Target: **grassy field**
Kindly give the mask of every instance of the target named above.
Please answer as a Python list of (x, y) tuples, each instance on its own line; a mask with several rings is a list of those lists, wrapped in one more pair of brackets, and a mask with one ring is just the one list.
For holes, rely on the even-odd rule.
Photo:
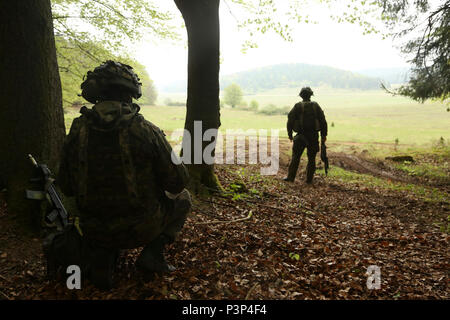
[[(329, 177), (336, 179), (341, 182), (367, 186), (376, 189), (382, 189), (386, 191), (393, 191), (413, 194), (417, 198), (423, 199), (424, 201), (439, 202), (448, 201), (449, 198), (447, 193), (437, 188), (411, 183), (405, 183), (392, 181), (367, 174), (358, 173), (353, 171), (345, 170), (339, 167), (330, 166)], [(320, 169), (317, 174), (324, 176), (326, 174)]]
[[(315, 91), (314, 100), (318, 102), (325, 112), (329, 126), (329, 134), (328, 141), (333, 142), (375, 143), (385, 143), (394, 144), (397, 138), (400, 146), (430, 146), (437, 143), (442, 136), (446, 145), (450, 135), (450, 112), (446, 112), (446, 106), (441, 103), (430, 103), (421, 104), (402, 97), (393, 97), (380, 90), (376, 91), (355, 91), (320, 88)], [(232, 129), (280, 129), (280, 136), (286, 137), (286, 116), (279, 115), (271, 116), (226, 107), (221, 110), (221, 130)], [(143, 106), (141, 111), (147, 119), (153, 122), (167, 132), (184, 126), (185, 107)], [(261, 109), (272, 103), (278, 107), (291, 106), (298, 101), (297, 91), (292, 89), (278, 89), (259, 94), (243, 97), (246, 102), (257, 100)], [(185, 101), (185, 96), (181, 94), (162, 95), (158, 101), (165, 101), (168, 97), (173, 101)], [(66, 115), (66, 126), (69, 127), (72, 119), (77, 114), (69, 111)]]

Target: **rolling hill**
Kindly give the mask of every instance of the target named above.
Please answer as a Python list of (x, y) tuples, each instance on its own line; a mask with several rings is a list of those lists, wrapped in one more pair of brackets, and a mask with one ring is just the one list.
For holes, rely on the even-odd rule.
[[(227, 75), (222, 75), (220, 79), (221, 90), (222, 89), (234, 82), (241, 86), (245, 93), (254, 93), (282, 87), (295, 88), (307, 85), (316, 87), (319, 86), (327, 86), (333, 88), (369, 90), (380, 88), (380, 77), (372, 77), (353, 72), (326, 66), (322, 66), (296, 63), (294, 64), (281, 64), (268, 66), (249, 70)], [(162, 92), (182, 92), (186, 90), (186, 80), (175, 82), (163, 88)]]

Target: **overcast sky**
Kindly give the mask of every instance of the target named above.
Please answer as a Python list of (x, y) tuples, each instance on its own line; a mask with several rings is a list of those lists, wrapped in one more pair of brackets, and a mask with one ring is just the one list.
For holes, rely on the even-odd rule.
[[(391, 39), (383, 40), (381, 35), (363, 35), (362, 28), (357, 25), (333, 22), (329, 17), (329, 12), (324, 6), (308, 7), (308, 13), (320, 24), (299, 24), (294, 27), (294, 42), (287, 42), (272, 33), (259, 36), (257, 40), (259, 47), (254, 49), (249, 49), (245, 55), (241, 51), (243, 42), (248, 38), (246, 33), (238, 30), (235, 18), (231, 15), (223, 0), (220, 11), (221, 27), (221, 74), (227, 74), (258, 67), (282, 63), (304, 63), (330, 66), (347, 70), (352, 70), (393, 67), (403, 67), (407, 66), (406, 60), (394, 46)], [(147, 39), (136, 47), (136, 59), (145, 65), (151, 77), (159, 88), (173, 81), (187, 78), (187, 54), (186, 39), (175, 44), (168, 41), (151, 41)], [(180, 25), (182, 22), (181, 16), (172, 1), (166, 1), (168, 8), (180, 17)], [(181, 34), (185, 37), (185, 30), (180, 30)]]

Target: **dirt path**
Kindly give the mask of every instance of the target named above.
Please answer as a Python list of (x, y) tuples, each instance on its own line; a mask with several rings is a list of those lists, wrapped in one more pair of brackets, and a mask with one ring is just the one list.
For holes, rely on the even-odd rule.
[(412, 182), (415, 180), (410, 177), (404, 174), (394, 171), (390, 167), (386, 166), (382, 161), (377, 164), (373, 162), (356, 155), (341, 153), (330, 152), (328, 156), (330, 160), (330, 163), (346, 170), (356, 171), (355, 172), (367, 174), (378, 177), (402, 182)]
[[(385, 179), (406, 183), (436, 187), (446, 192), (450, 192), (450, 180), (446, 179), (445, 181), (436, 181), (428, 179), (421, 179), (420, 177), (408, 175), (406, 172), (396, 169), (390, 161), (370, 158), (365, 152), (357, 153), (356, 151), (352, 154), (340, 152), (335, 152), (328, 150), (327, 154), (328, 156), (330, 165), (334, 165), (343, 169), (359, 173), (366, 174)], [(280, 165), (283, 169), (288, 167), (290, 159), (290, 149), (292, 145), (287, 139), (280, 139)], [(302, 155), (301, 165), (304, 166), (306, 161), (306, 155)], [(320, 168), (321, 164), (319, 155), (316, 158)], [(342, 144), (358, 144), (356, 143), (346, 142)], [(341, 144), (332, 143), (331, 146), (336, 146)]]

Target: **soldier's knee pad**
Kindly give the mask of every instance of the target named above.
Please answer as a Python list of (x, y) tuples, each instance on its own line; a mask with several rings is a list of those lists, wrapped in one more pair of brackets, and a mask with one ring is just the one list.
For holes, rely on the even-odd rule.
[(174, 200), (174, 213), (177, 215), (186, 215), (190, 210), (192, 206), (192, 202), (190, 192), (186, 189), (184, 189), (181, 193), (176, 196)]
[(175, 239), (180, 231), (183, 227), (186, 220), (187, 216), (191, 209), (192, 205), (191, 197), (189, 192), (185, 189), (173, 199), (173, 206), (167, 214), (167, 223), (165, 226), (163, 233), (169, 237)]

